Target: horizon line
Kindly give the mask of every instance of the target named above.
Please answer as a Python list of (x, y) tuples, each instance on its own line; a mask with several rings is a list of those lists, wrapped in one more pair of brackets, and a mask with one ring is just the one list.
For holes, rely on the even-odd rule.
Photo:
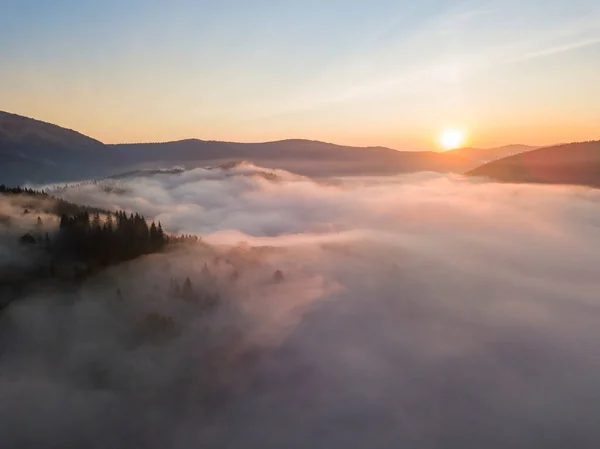
[[(194, 141), (210, 143), (223, 143), (244, 145), (249, 144), (254, 145), (279, 143), (295, 141), (318, 143), (323, 144), (349, 148), (366, 149), (382, 148), (400, 152), (409, 152), (414, 153), (423, 152), (444, 153), (464, 149), (490, 150), (513, 146), (520, 146), (538, 148), (562, 145), (566, 143), (555, 143), (548, 145), (537, 145), (517, 143), (511, 143), (489, 147), (466, 146), (448, 150), (436, 151), (433, 149), (399, 149), (384, 145), (350, 145), (315, 139), (298, 137), (273, 140), (243, 141), (209, 139), (194, 137), (190, 137), (171, 140), (106, 143), (96, 138), (81, 132), (76, 129), (54, 123), (37, 118), (8, 111), (0, 110), (0, 113), (2, 113), (42, 123), (60, 128), (67, 131), (73, 132), (106, 146), (133, 145), (154, 145)], [(579, 141), (573, 141), (569, 143), (575, 143)]]

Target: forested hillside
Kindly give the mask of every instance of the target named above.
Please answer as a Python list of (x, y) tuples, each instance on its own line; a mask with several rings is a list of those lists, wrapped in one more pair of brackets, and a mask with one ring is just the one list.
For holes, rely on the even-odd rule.
[(43, 280), (78, 281), (108, 266), (166, 250), (171, 245), (186, 242), (199, 243), (198, 237), (187, 235), (175, 236), (165, 233), (160, 222), (149, 222), (141, 215), (123, 211), (111, 212), (92, 207), (78, 205), (53, 196), (46, 192), (0, 185), (0, 230), (0, 243), (6, 246), (7, 260), (1, 261), (0, 288), (4, 300), (18, 293), (29, 285)]

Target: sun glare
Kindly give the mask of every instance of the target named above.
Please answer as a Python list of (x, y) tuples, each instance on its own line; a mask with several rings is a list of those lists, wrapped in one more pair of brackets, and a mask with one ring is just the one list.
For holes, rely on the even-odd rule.
[(465, 140), (465, 135), (463, 131), (456, 129), (447, 129), (441, 134), (440, 139), (440, 143), (442, 147), (446, 150), (451, 150), (459, 148), (462, 146)]

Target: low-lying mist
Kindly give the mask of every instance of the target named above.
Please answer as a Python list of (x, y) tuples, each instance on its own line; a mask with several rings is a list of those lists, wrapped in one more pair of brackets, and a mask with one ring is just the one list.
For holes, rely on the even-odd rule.
[(74, 287), (42, 285), (11, 305), (0, 315), (0, 433), (3, 447), (180, 448), (203, 447), (252, 448), (529, 448), (598, 447), (600, 443), (600, 359), (597, 346), (600, 339), (600, 191), (574, 187), (497, 184), (429, 173), (402, 176), (339, 178), (319, 181), (247, 164), (220, 169), (145, 174), (65, 188), (59, 194), (67, 200), (109, 210), (123, 209), (141, 213), (173, 233), (199, 234), (203, 242), (113, 267)]

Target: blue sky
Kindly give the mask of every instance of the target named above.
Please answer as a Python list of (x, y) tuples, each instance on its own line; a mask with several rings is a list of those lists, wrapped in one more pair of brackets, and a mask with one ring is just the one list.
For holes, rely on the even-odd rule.
[(211, 139), (253, 141), (301, 137), (361, 145), (372, 144), (407, 149), (432, 147), (440, 131), (451, 126), (467, 130), (474, 145), (489, 146), (518, 141), (533, 144), (600, 138), (600, 2), (591, 0), (392, 1), (284, 0), (165, 1), (63, 0), (54, 1), (2, 0), (0, 20), (0, 108), (77, 129), (106, 142), (169, 140), (188, 137)]

